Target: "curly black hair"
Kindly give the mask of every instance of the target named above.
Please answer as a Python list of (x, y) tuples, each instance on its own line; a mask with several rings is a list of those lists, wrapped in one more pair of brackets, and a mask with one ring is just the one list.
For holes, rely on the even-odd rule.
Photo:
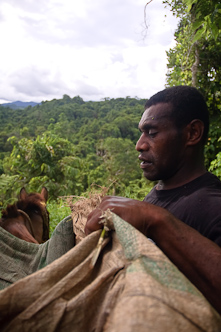
[(197, 119), (201, 120), (204, 124), (204, 132), (202, 138), (202, 142), (205, 144), (207, 140), (209, 128), (209, 114), (207, 106), (203, 96), (196, 88), (188, 86), (176, 86), (167, 88), (155, 94), (147, 101), (145, 105), (145, 109), (150, 107), (159, 103), (170, 103), (172, 107), (170, 116), (174, 119), (174, 122), (178, 129), (185, 127), (189, 123), (193, 120)]

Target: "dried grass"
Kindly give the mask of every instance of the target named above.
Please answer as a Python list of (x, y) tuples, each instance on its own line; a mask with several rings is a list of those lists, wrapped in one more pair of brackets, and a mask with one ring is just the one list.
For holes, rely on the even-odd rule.
[(76, 244), (86, 236), (84, 230), (87, 220), (88, 215), (99, 205), (102, 199), (107, 193), (109, 189), (110, 188), (102, 187), (96, 187), (100, 189), (95, 190), (93, 186), (91, 192), (86, 196), (88, 197), (80, 196), (70, 196), (66, 197), (66, 201), (71, 210), (71, 214), (73, 222), (73, 228), (74, 232), (76, 235)]

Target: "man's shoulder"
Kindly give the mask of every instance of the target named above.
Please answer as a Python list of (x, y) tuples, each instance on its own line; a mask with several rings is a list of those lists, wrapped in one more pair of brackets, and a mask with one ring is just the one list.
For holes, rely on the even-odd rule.
[(220, 207), (221, 201), (221, 181), (214, 175), (210, 173), (205, 173), (204, 175), (180, 187), (169, 190), (158, 191), (155, 187), (145, 198), (144, 201), (160, 206), (166, 209), (179, 219), (197, 230), (203, 235), (218, 243), (216, 238), (220, 238), (221, 220), (221, 211)]
[(156, 190), (155, 186), (148, 195), (144, 199), (144, 201), (160, 206), (174, 212), (178, 210), (182, 211), (187, 209), (194, 210), (198, 209), (198, 213), (205, 211), (215, 211), (220, 210), (221, 215), (220, 203), (221, 205), (221, 182), (216, 176), (208, 172), (203, 175), (184, 185), (170, 190)]
[(208, 205), (209, 201), (213, 202), (217, 202), (217, 200), (221, 202), (221, 181), (214, 174), (207, 172), (205, 175), (196, 180), (193, 184), (192, 186), (191, 183), (189, 187), (190, 189), (190, 195), (193, 200), (202, 198), (205, 203), (207, 202)]
[(148, 200), (149, 197), (157, 197), (160, 199), (171, 197), (177, 197), (182, 196), (187, 197), (191, 195), (196, 196), (200, 195), (201, 194), (207, 193), (208, 195), (213, 193), (214, 195), (216, 192), (219, 197), (221, 194), (221, 182), (218, 177), (217, 177), (213, 174), (209, 172), (206, 172), (206, 173), (199, 177), (186, 184), (176, 188), (169, 190), (156, 190), (156, 186), (148, 193), (144, 200)]
[(221, 190), (221, 182), (219, 178), (213, 174), (209, 172), (207, 172), (200, 177), (194, 180), (203, 186), (206, 187), (215, 188), (219, 190)]

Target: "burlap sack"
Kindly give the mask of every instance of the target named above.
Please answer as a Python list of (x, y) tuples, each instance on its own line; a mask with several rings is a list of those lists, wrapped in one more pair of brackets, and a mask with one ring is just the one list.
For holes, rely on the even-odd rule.
[(91, 263), (101, 231), (96, 232), (87, 237), (61, 257), (42, 269), (18, 281), (0, 292), (0, 326), (2, 332), (11, 331), (61, 331), (96, 332), (103, 331), (107, 332), (120, 331), (130, 332), (175, 331), (221, 331), (221, 318), (202, 295), (165, 256), (157, 247), (142, 234), (117, 216), (112, 214), (115, 229), (110, 238), (104, 241), (101, 253), (94, 267), (92, 267)]
[(51, 237), (48, 241), (40, 245), (24, 241), (14, 236), (0, 227), (0, 253), (1, 251), (0, 260), (0, 290), (44, 267), (63, 255), (69, 250), (72, 249), (75, 243), (75, 237), (73, 233), (73, 225), (72, 218), (69, 216), (58, 224)]

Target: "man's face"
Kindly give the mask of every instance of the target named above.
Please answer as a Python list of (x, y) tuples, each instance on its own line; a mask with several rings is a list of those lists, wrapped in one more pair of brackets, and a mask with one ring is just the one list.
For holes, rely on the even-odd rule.
[(174, 123), (171, 116), (171, 105), (167, 103), (159, 103), (145, 110), (139, 124), (139, 128), (141, 132), (141, 136), (136, 145), (136, 149), (140, 152), (139, 158), (141, 161), (140, 167), (143, 169), (144, 175), (146, 178), (152, 181), (169, 179), (175, 175), (182, 167), (185, 159), (184, 156), (184, 149), (185, 145), (184, 136), (181, 132), (179, 132)]

